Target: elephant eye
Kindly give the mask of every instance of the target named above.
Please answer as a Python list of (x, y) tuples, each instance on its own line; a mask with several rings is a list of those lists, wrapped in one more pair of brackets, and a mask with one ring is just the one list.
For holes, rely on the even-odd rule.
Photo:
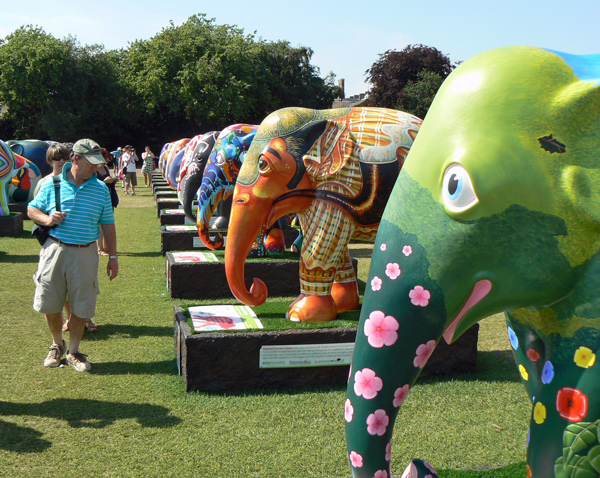
[(446, 208), (452, 212), (462, 212), (476, 204), (479, 200), (474, 191), (470, 176), (464, 167), (456, 163), (449, 166), (444, 173), (443, 184), (443, 198)]
[(259, 160), (258, 164), (259, 172), (263, 173), (269, 170), (269, 165), (268, 161), (267, 161), (261, 157)]

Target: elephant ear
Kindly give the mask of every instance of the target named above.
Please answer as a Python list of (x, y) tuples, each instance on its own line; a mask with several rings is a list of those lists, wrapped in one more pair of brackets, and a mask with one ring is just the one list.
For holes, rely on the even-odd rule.
[(319, 120), (308, 124), (304, 126), (285, 139), (288, 151), (292, 154), (296, 161), (297, 168), (294, 175), (287, 186), (290, 190), (295, 189), (306, 171), (306, 156), (313, 148), (325, 131), (327, 127), (327, 120)]
[(305, 164), (309, 172), (312, 177), (329, 177), (335, 174), (344, 167), (346, 161), (353, 153), (347, 149), (354, 150), (357, 144), (347, 135), (346, 123), (335, 121), (328, 121), (319, 139), (305, 157)]
[(22, 156), (24, 152), (24, 146), (18, 143), (14, 143), (9, 145), (10, 149), (15, 153)]

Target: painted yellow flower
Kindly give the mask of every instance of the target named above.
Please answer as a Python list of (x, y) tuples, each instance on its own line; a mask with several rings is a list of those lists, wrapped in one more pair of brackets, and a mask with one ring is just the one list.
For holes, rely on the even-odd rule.
[(534, 408), (534, 418), (535, 422), (539, 425), (543, 424), (547, 416), (546, 408), (541, 402), (537, 402)]
[(528, 381), (529, 377), (529, 375), (525, 367), (521, 364), (519, 366), (519, 370), (523, 379), (523, 380)]
[(581, 345), (576, 351), (574, 357), (574, 362), (580, 367), (584, 368), (588, 368), (594, 365), (596, 358), (596, 354), (590, 349)]

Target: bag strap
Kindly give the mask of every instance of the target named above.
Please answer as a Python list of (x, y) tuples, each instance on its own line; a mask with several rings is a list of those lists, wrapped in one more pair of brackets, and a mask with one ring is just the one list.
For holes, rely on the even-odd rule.
[(61, 176), (59, 175), (55, 175), (54, 177), (53, 175), (53, 180), (55, 192), (55, 205), (56, 211), (61, 211), (60, 190), (60, 186)]

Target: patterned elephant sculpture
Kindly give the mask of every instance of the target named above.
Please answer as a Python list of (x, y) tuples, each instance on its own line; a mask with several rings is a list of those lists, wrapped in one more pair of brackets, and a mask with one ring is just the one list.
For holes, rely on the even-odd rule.
[(233, 294), (242, 302), (249, 305), (258, 305), (265, 301), (268, 292), (264, 283), (256, 277), (250, 290), (246, 290), (244, 278), (244, 261), (254, 239), (259, 236), (279, 218), (294, 213), (298, 214), (304, 236), (300, 257), (300, 295), (288, 309), (288, 318), (295, 321), (311, 322), (332, 320), (341, 312), (359, 308), (358, 286), (348, 249), (350, 238), (373, 240), (385, 205), (406, 155), (421, 124), (420, 118), (395, 110), (379, 108), (346, 108), (327, 110), (313, 110), (302, 108), (286, 108), (270, 114), (261, 124), (242, 165), (234, 191), (225, 255), (226, 274)]
[[(473, 324), (491, 314), (505, 311), (513, 353), (533, 405), (527, 446), (527, 476), (537, 478), (600, 477), (600, 359), (600, 184), (600, 55), (577, 56), (530, 47), (504, 47), (478, 55), (457, 67), (441, 86), (403, 167), (382, 218), (375, 244), (357, 335), (345, 405), (346, 436), (353, 477), (389, 477), (393, 426), (400, 406), (440, 339), (452, 343)], [(420, 460), (410, 464), (403, 477), (437, 477), (432, 468)]]
[(200, 188), (205, 167), (218, 136), (219, 131), (213, 131), (198, 135), (192, 138), (186, 149), (179, 172), (179, 176), (177, 184), (177, 190), (178, 198), (183, 207), (185, 214), (192, 221), (196, 220), (192, 209), (194, 199), (197, 193)]
[(14, 153), (10, 147), (4, 142), (0, 140), (0, 216), (6, 216), (10, 215), (9, 202), (15, 202), (18, 197), (13, 197), (15, 191), (24, 193), (25, 199), (29, 196), (30, 190), (34, 188), (33, 178), (39, 179), (40, 172), (35, 164), (18, 154)]

